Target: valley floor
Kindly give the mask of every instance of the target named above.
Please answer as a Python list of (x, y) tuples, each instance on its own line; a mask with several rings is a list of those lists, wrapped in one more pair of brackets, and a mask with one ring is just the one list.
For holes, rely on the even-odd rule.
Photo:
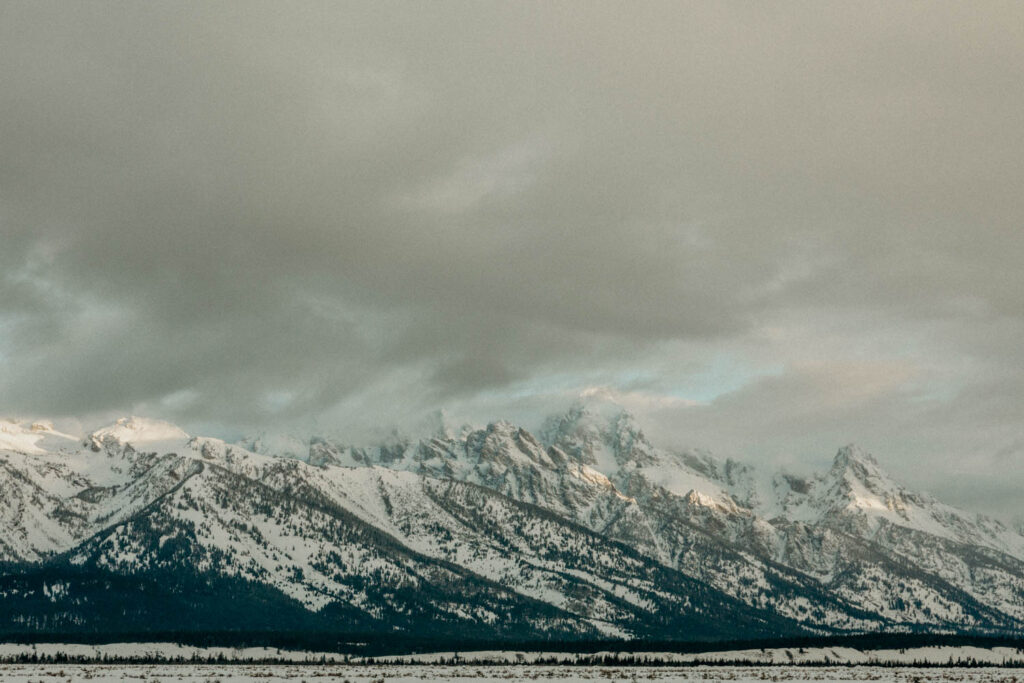
[(228, 671), (241, 671), (243, 667), (262, 666), (278, 671), (294, 665), (319, 674), (333, 666), (343, 666), (343, 671), (360, 672), (387, 667), (406, 674), (430, 670), (456, 672), (478, 667), (493, 672), (514, 665), (517, 671), (551, 671), (567, 668), (590, 671), (637, 665), (645, 670), (678, 666), (700, 670), (711, 666), (717, 670), (729, 670), (807, 668), (871, 670), (885, 668), (967, 669), (977, 667), (1016, 670), (1024, 682), (1024, 640), (1018, 647), (951, 645), (873, 649), (858, 649), (850, 646), (784, 647), (694, 652), (603, 651), (587, 653), (503, 650), (454, 651), (369, 657), (332, 652), (281, 649), (272, 647), (199, 647), (167, 642), (120, 642), (101, 644), (55, 643), (0, 643), (0, 673), (19, 665), (79, 668), (95, 663), (110, 667), (115, 662), (130, 668), (171, 667), (177, 672), (204, 664), (229, 667)]
[(986, 668), (982, 669), (956, 668), (811, 667), (703, 666), (675, 667), (602, 667), (509, 665), (484, 667), (472, 665), (449, 666), (427, 665), (406, 666), (383, 665), (212, 665), (204, 664), (158, 665), (67, 665), (9, 664), (0, 666), (0, 681), (15, 683), (34, 683), (38, 681), (102, 683), (127, 680), (155, 682), (202, 683), (224, 682), (243, 683), (248, 681), (265, 683), (333, 680), (354, 683), (413, 683), (421, 681), (454, 682), (505, 682), (510, 680), (591, 681), (732, 681), (740, 682), (785, 681), (812, 681), (906, 683), (923, 683), (927, 681), (955, 681), (967, 683), (1017, 683), (1024, 680), (1024, 671), (1016, 669)]

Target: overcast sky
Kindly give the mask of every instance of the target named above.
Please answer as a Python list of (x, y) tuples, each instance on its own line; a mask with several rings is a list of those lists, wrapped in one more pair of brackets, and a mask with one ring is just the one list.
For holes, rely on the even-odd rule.
[(172, 419), (195, 431), (225, 433), (312, 420), (356, 433), (373, 425), (409, 422), (440, 406), (465, 419), (535, 419), (590, 387), (605, 387), (638, 414), (656, 440), (796, 468), (825, 465), (838, 446), (855, 440), (902, 478), (964, 506), (1017, 516), (1024, 465), (1024, 3), (799, 2), (140, 3), (2, 2), (0, 11), (0, 413), (79, 418), (135, 413)]

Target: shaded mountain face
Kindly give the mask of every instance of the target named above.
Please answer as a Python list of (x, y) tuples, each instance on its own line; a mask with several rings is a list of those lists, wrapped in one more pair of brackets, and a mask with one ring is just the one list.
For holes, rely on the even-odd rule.
[[(535, 434), (508, 422), (456, 429), (442, 422), (425, 438), (392, 437), (378, 444), (356, 447), (332, 437), (262, 434), (235, 444), (189, 435), (168, 423), (129, 417), (83, 438), (59, 433), (49, 423), (0, 423), (0, 540), (2, 627), (10, 632), (209, 630), (262, 626), (269, 606), (282, 615), (277, 627), (338, 633), (468, 634), (489, 638), (626, 638), (705, 639), (886, 630), (1020, 633), (1024, 626), (1024, 536), (995, 520), (957, 510), (899, 485), (886, 475), (874, 458), (852, 446), (840, 449), (830, 470), (809, 478), (766, 472), (700, 451), (669, 452), (653, 446), (633, 419), (616, 405), (579, 403)], [(118, 594), (146, 596), (139, 600), (116, 600)]]

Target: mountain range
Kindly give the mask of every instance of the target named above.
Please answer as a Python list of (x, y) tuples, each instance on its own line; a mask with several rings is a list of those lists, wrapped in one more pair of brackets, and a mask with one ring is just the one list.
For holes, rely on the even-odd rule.
[(699, 450), (665, 450), (652, 444), (632, 416), (612, 402), (582, 399), (534, 432), (509, 422), (453, 427), (442, 420), (426, 434), (354, 446), (335, 436), (262, 433), (232, 443), (188, 434), (167, 421), (130, 417), (86, 435), (61, 433), (49, 421), (0, 423), (0, 633), (25, 635), (289, 630), (306, 632), (529, 640), (613, 639), (724, 640), (878, 632), (929, 632), (1016, 635), (1024, 633), (1024, 535), (995, 519), (957, 509), (893, 481), (872, 456), (852, 445), (839, 448), (830, 469), (809, 477), (760, 469)]

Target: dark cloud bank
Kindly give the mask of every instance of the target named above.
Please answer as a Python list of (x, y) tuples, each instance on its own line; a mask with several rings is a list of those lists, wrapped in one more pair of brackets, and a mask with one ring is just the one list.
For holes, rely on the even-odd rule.
[(249, 3), (6, 3), (0, 16), (0, 412), (85, 417), (132, 411), (170, 417), (190, 426), (228, 431), (313, 417), (344, 428), (409, 419), (441, 404), (472, 418), (537, 416), (588, 386), (608, 386), (647, 419), (660, 440), (793, 465), (821, 464), (839, 444), (855, 440), (875, 451), (892, 470), (957, 502), (1016, 515), (1024, 466), (1024, 6), (1018, 3)]

